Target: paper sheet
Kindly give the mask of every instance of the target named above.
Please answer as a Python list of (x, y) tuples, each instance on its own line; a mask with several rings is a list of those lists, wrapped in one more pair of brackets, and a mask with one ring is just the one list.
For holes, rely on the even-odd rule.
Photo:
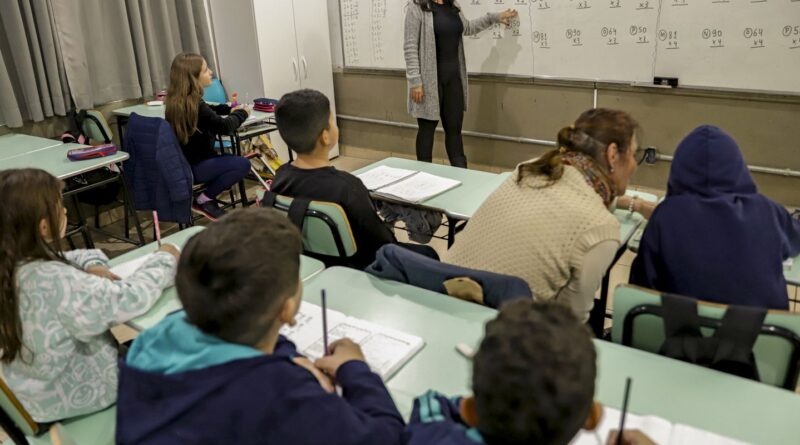
[(154, 255), (151, 253), (132, 260), (127, 262), (122, 263), (111, 268), (110, 267), (110, 271), (119, 276), (123, 279), (126, 279), (139, 269), (145, 262)]
[(371, 191), (376, 190), (418, 173), (416, 171), (385, 166), (379, 166), (364, 173), (357, 175), (357, 176), (364, 184), (367, 189)]
[(378, 193), (387, 196), (396, 198), (413, 203), (417, 203), (422, 202), (433, 197), (458, 186), (461, 182), (453, 179), (445, 178), (429, 174), (425, 172), (420, 172), (406, 179), (378, 190)]

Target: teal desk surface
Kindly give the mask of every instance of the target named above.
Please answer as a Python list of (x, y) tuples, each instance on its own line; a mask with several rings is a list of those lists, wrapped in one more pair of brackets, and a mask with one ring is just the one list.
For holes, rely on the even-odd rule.
[[(113, 115), (127, 117), (134, 113), (148, 117), (154, 117), (165, 118), (165, 105), (155, 106), (151, 106), (144, 104), (139, 104), (113, 110)], [(263, 119), (274, 117), (274, 113), (267, 113), (254, 110), (251, 107), (250, 115)], [(245, 132), (251, 127), (246, 127), (239, 129), (240, 132)]]
[(54, 146), (7, 159), (1, 159), (2, 163), (0, 169), (25, 168), (40, 168), (60, 179), (64, 179), (94, 170), (109, 165), (128, 160), (129, 154), (120, 150), (111, 156), (79, 161), (70, 161), (67, 157), (67, 152), (72, 149), (86, 147), (86, 145), (76, 144), (59, 144)]
[[(597, 399), (611, 407), (620, 408), (626, 376), (634, 378), (629, 407), (633, 413), (659, 416), (677, 422), (759, 444), (795, 443), (800, 435), (800, 424), (791, 420), (792, 413), (800, 412), (800, 396), (791, 392), (604, 341), (595, 341), (598, 357)], [(470, 394), (471, 363), (456, 352), (455, 344), (464, 343), (477, 348), (483, 335), (484, 324), (495, 317), (495, 310), (407, 285), (377, 278), (356, 270), (334, 267), (325, 270), (306, 285), (303, 299), (320, 305), (320, 289), (326, 289), (329, 307), (347, 314), (422, 337), (426, 346), (386, 383), (406, 419), (411, 411), (413, 398), (432, 388), (449, 395)]]
[(800, 255), (799, 255), (793, 259), (793, 266), (789, 270), (785, 270), (784, 273), (786, 279), (788, 283), (798, 286), (800, 286)]
[(492, 193), (512, 174), (508, 172), (499, 174), (459, 168), (446, 165), (422, 162), (414, 160), (390, 157), (356, 170), (353, 174), (357, 175), (383, 165), (391, 167), (420, 171), (443, 177), (457, 180), (461, 182), (459, 186), (425, 201), (421, 203), (421, 206), (439, 211), (454, 219), (468, 220), (486, 199)]
[(22, 134), (15, 134), (13, 133), (0, 136), (0, 160), (4, 160), (35, 152), (59, 145), (62, 145), (60, 141)]
[[(143, 330), (153, 326), (171, 313), (181, 309), (181, 305), (174, 286), (165, 290), (152, 308), (146, 313), (128, 322), (131, 327), (138, 330)], [(307, 281), (321, 272), (324, 268), (324, 264), (318, 260), (301, 255), (300, 268), (300, 276), (303, 281)], [(146, 245), (111, 260), (109, 265), (113, 266), (130, 261), (157, 250), (157, 242)], [(201, 226), (194, 226), (164, 238), (161, 242), (174, 244), (182, 248), (191, 237), (205, 228)]]

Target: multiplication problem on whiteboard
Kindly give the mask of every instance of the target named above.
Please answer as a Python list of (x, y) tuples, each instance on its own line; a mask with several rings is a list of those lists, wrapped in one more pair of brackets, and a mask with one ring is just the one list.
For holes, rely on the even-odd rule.
[(640, 44), (646, 44), (650, 43), (647, 34), (648, 30), (647, 26), (639, 25), (631, 25), (629, 29), (629, 34), (635, 39), (635, 43)]
[(751, 49), (756, 49), (765, 48), (766, 46), (764, 38), (764, 29), (761, 27), (746, 27), (743, 32), (744, 38), (749, 40)]
[(582, 33), (580, 29), (574, 28), (568, 28), (565, 32), (566, 38), (570, 42), (572, 46), (583, 46), (582, 37)]
[(533, 36), (533, 41), (536, 46), (541, 49), (550, 49), (548, 39), (548, 35), (546, 32), (534, 31)]
[(800, 49), (800, 25), (785, 25), (782, 29), (781, 33), (789, 47), (789, 49)]
[(680, 49), (677, 30), (672, 30), (660, 29), (658, 35), (659, 40), (665, 43), (667, 49), (671, 50), (675, 50)]
[(704, 28), (701, 34), (703, 39), (709, 43), (709, 48), (722, 48), (725, 46), (723, 42), (723, 32), (721, 29), (711, 28)]

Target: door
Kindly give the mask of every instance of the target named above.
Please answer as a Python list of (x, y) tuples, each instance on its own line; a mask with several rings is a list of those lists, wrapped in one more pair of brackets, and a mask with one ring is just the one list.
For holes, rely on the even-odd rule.
[[(326, 95), (330, 99), (332, 111), (335, 117), (335, 104), (328, 16), (328, 6), (326, 0), (294, 0), (294, 23), (296, 35), (298, 55), (300, 66), (301, 87), (315, 89)], [(338, 145), (330, 153), (331, 158), (338, 156), (339, 150)]]
[[(265, 97), (279, 99), (284, 94), (301, 88), (301, 68), (297, 50), (293, 1), (289, 0), (253, 0), (255, 24), (257, 28), (259, 52), (264, 88)], [(282, 160), (289, 161), (287, 145), (280, 137), (279, 132), (270, 132), (270, 138)], [(240, 97), (244, 97), (245, 92), (240, 92)]]

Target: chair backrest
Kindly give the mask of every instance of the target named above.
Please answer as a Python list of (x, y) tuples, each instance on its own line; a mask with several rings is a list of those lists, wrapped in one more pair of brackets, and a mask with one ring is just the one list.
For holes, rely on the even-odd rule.
[(211, 84), (204, 88), (204, 93), (202, 98), (205, 102), (226, 103), (227, 101), (227, 96), (224, 88), (218, 77), (214, 77)]
[[(796, 386), (800, 369), (800, 315), (784, 311), (769, 311), (753, 350), (761, 381), (768, 384), (793, 390)], [(622, 285), (615, 288), (613, 304), (614, 323), (612, 330), (612, 338), (614, 342), (651, 352), (657, 353), (665, 339), (663, 319), (660, 314), (661, 294), (656, 291), (629, 285)], [(724, 316), (727, 306), (714, 303), (698, 301), (698, 313), (703, 321), (703, 335), (709, 335), (715, 328), (715, 323)]]
[(26, 436), (34, 436), (40, 432), (40, 425), (32, 419), (30, 415), (8, 386), (4, 379), (0, 378), (0, 407), (3, 411), (13, 423), (10, 427), (16, 427), (20, 432)]
[[(356, 254), (357, 248), (349, 221), (342, 207), (335, 203), (320, 201), (311, 201), (305, 215), (302, 231), (304, 248), (305, 253), (334, 257), (348, 258)], [(275, 201), (274, 208), (287, 214), (294, 199), (289, 197), (278, 195)], [(257, 194), (260, 203), (265, 193), (260, 190)]]
[(84, 134), (90, 138), (95, 143), (111, 143), (113, 139), (113, 134), (110, 127), (102, 113), (96, 110), (86, 110), (86, 117), (82, 123), (83, 128), (82, 129)]

